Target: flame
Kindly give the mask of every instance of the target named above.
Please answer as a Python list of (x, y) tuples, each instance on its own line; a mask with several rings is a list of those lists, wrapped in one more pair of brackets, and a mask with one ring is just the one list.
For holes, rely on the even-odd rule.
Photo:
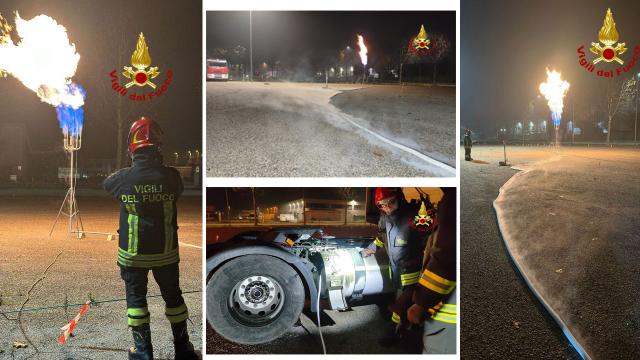
[(547, 78), (546, 82), (540, 84), (539, 89), (540, 93), (547, 99), (551, 114), (553, 124), (557, 127), (559, 126), (562, 115), (563, 107), (563, 100), (566, 94), (569, 89), (570, 85), (567, 81), (561, 79), (561, 74), (555, 70), (550, 71), (547, 67), (546, 71), (547, 73)]
[(361, 61), (363, 65), (367, 65), (368, 58), (367, 53), (367, 48), (364, 43), (364, 40), (362, 35), (357, 35), (358, 41), (359, 51), (359, 55), (361, 59)]
[(420, 216), (424, 216), (428, 215), (428, 213), (426, 209), (424, 201), (421, 204), (421, 206), (418, 213)]
[(416, 38), (419, 39), (427, 39), (427, 34), (423, 24), (422, 23), (419, 33)]
[(600, 42), (608, 46), (615, 44), (619, 39), (619, 34), (616, 29), (616, 25), (610, 8), (608, 8), (605, 16), (603, 25), (599, 32), (598, 37)]
[[(69, 41), (66, 29), (52, 18), (45, 15), (39, 15), (30, 20), (23, 20), (16, 11), (15, 24), (15, 29), (19, 39), (18, 43), (13, 42), (9, 33), (12, 28), (0, 15), (0, 74), (10, 74), (21, 82), (25, 86), (39, 96), (40, 100), (57, 108), (60, 124), (63, 131), (72, 133), (82, 127), (82, 108), (84, 104), (85, 92), (80, 86), (72, 83), (71, 79), (75, 74), (80, 57), (73, 44)], [(73, 118), (64, 118), (65, 114)], [(65, 127), (70, 124), (76, 124), (70, 127)]]
[(143, 33), (141, 32), (137, 41), (136, 50), (132, 53), (131, 60), (131, 64), (139, 70), (143, 70), (150, 66), (152, 61), (146, 43)]
[(10, 35), (9, 35), (12, 28), (11, 26), (1, 14), (0, 15), (0, 44), (2, 44), (11, 41)]
[(16, 12), (16, 31), (21, 40), (15, 45), (4, 31), (2, 38), (9, 40), (0, 44), (0, 68), (18, 79), (28, 88), (38, 94), (41, 100), (54, 106), (64, 103), (78, 107), (84, 105), (84, 100), (79, 92), (75, 92), (68, 87), (71, 77), (75, 74), (80, 55), (76, 53), (75, 44), (70, 44), (64, 27), (48, 16), (40, 15), (30, 20), (24, 20)]

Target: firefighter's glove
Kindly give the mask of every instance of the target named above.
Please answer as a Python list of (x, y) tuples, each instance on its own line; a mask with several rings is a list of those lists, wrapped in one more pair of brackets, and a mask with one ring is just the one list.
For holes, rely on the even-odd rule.
[(421, 306), (417, 304), (413, 304), (407, 311), (407, 319), (408, 319), (410, 323), (416, 324), (420, 324), (424, 322), (427, 316), (427, 312), (424, 307)]
[(367, 257), (372, 255), (376, 253), (375, 249), (367, 248), (365, 248), (360, 252), (363, 257)]

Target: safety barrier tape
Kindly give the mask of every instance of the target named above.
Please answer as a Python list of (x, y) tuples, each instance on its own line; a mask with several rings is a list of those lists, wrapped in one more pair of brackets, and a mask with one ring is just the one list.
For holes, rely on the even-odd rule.
[(85, 312), (88, 308), (91, 301), (87, 301), (81, 309), (74, 319), (73, 319), (67, 324), (60, 329), (62, 333), (59, 338), (60, 345), (64, 345), (70, 335), (74, 329), (80, 319)]

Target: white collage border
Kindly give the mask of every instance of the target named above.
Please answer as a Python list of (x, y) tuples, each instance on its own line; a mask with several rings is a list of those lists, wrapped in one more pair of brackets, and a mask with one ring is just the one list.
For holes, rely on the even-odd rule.
[[(295, 178), (210, 178), (206, 177), (207, 160), (206, 141), (206, 82), (203, 80), (202, 93), (202, 172), (203, 178), (202, 207), (203, 211), (202, 218), (203, 230), (202, 237), (204, 245), (202, 260), (202, 270), (206, 269), (206, 187), (377, 187), (381, 186), (394, 187), (422, 186), (427, 187), (456, 187), (457, 191), (457, 278), (459, 283), (460, 276), (460, 147), (456, 145), (456, 178), (377, 178), (373, 177), (359, 178), (307, 178), (303, 177)], [(456, 143), (460, 137), (460, 0), (406, 0), (399, 4), (397, 8), (389, 8), (389, 2), (356, 0), (344, 1), (317, 1), (273, 0), (268, 2), (251, 0), (240, 2), (231, 2), (219, 0), (203, 0), (202, 23), (202, 73), (201, 80), (205, 78), (206, 40), (206, 11), (283, 10), (289, 11), (304, 10), (405, 11), (456, 11)], [(202, 276), (202, 307), (203, 311), (202, 334), (202, 349), (203, 359), (216, 359), (232, 355), (206, 355), (206, 274)], [(460, 303), (461, 291), (458, 291), (457, 349), (458, 355), (429, 355), (428, 359), (460, 359), (460, 316), (462, 307)], [(334, 359), (344, 359), (363, 358), (372, 356), (383, 357), (422, 358), (422, 355), (327, 355)], [(235, 359), (244, 360), (266, 355), (245, 354), (232, 356)], [(292, 357), (301, 355), (267, 355), (265, 356)]]

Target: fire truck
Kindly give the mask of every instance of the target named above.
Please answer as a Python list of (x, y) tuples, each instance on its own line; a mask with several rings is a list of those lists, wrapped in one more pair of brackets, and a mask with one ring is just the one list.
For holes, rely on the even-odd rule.
[(207, 59), (207, 76), (206, 74), (207, 81), (212, 80), (220, 80), (227, 81), (229, 78), (229, 69), (227, 60), (223, 59)]

